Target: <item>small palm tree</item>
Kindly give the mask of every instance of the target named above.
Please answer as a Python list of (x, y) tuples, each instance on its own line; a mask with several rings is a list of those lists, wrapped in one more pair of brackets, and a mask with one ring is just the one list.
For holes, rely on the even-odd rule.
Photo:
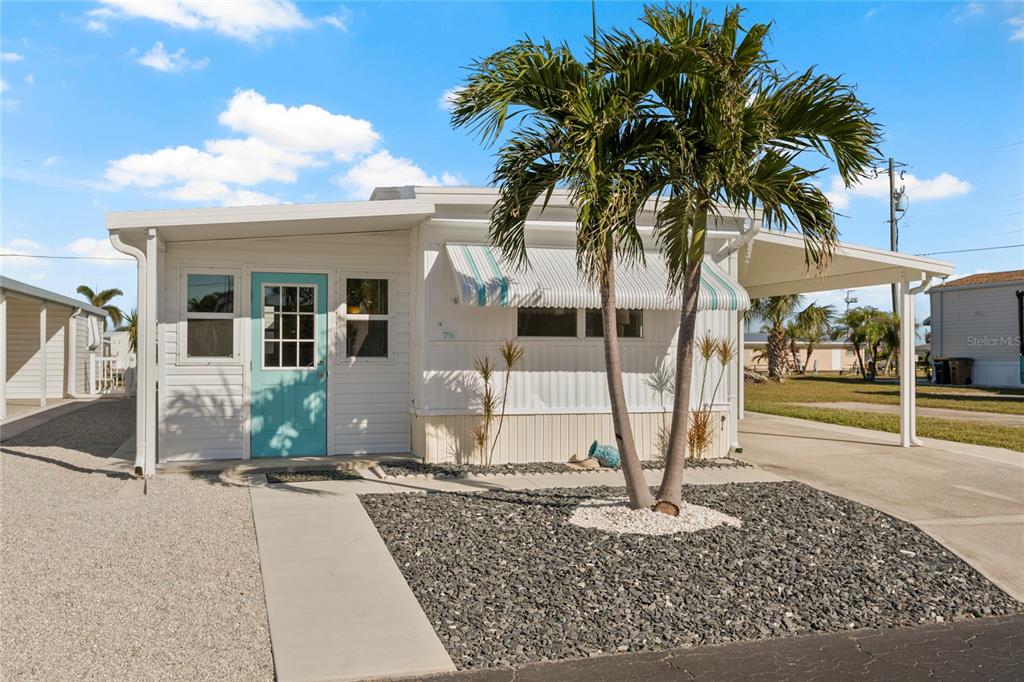
[(798, 294), (779, 296), (755, 299), (747, 315), (758, 318), (764, 323), (762, 330), (767, 333), (766, 351), (768, 366), (768, 376), (770, 380), (779, 381), (784, 380), (786, 368), (787, 338), (787, 321), (797, 310), (804, 298)]
[(138, 316), (137, 309), (131, 309), (133, 310), (124, 317), (124, 323), (120, 329), (128, 332), (129, 348), (134, 353), (137, 349)]
[[(120, 308), (109, 303), (114, 297), (123, 295), (123, 291), (117, 288), (111, 288), (97, 292), (87, 285), (80, 285), (76, 291), (88, 301), (90, 305), (103, 309), (112, 322), (114, 327), (120, 326), (124, 317), (123, 313)], [(106, 318), (103, 319), (104, 329), (106, 331)]]
[(869, 342), (873, 335), (872, 327), (873, 321), (878, 310), (869, 306), (849, 309), (838, 319), (831, 335), (833, 339), (841, 339), (850, 343), (853, 347), (862, 378), (867, 379), (867, 370), (865, 362), (865, 352), (869, 347)]
[(804, 370), (809, 366), (814, 347), (822, 338), (826, 338), (831, 332), (836, 313), (833, 305), (821, 305), (813, 302), (797, 314), (795, 319), (798, 338), (806, 344), (806, 358), (804, 364)]

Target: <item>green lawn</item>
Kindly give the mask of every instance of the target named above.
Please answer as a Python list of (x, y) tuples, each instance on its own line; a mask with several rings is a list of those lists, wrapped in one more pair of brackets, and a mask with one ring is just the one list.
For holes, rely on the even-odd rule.
[[(770, 383), (747, 386), (745, 390), (745, 408), (751, 411), (897, 433), (899, 429), (899, 416), (859, 411), (809, 407), (797, 403), (821, 403), (850, 401), (899, 405), (899, 388), (897, 383), (868, 383), (856, 377), (832, 375), (794, 376), (781, 384)], [(1024, 392), (1007, 389), (983, 389), (968, 387), (918, 386), (918, 406), (1015, 414), (1024, 414)], [(1005, 448), (1024, 452), (1024, 428), (962, 420), (926, 417), (917, 417), (917, 433), (924, 437)]]

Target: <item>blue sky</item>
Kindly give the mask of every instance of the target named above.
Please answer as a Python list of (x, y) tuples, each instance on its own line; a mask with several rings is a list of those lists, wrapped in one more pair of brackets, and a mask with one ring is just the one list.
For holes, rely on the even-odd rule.
[[(122, 0), (106, 2), (0, 4), (2, 52), (2, 223), (1, 252), (110, 257), (103, 217), (106, 211), (284, 201), (307, 202), (367, 198), (372, 185), (419, 183), (486, 184), (492, 155), (465, 132), (451, 130), (442, 96), (460, 81), (466, 65), (524, 35), (568, 41), (579, 50), (590, 27), (590, 3), (291, 3), (281, 0), (224, 3), (181, 0), (159, 4)], [(763, 3), (749, 3), (748, 21), (775, 20), (770, 53), (792, 71), (813, 66), (853, 82), (886, 128), (883, 152), (907, 164), (910, 209), (902, 223), (901, 251), (920, 253), (1024, 243), (1024, 5), (1013, 3)], [(124, 307), (134, 306), (134, 268), (121, 262), (1, 258), (4, 274), (71, 295), (78, 283), (125, 289)], [(886, 189), (881, 180), (849, 192), (833, 192), (845, 241), (888, 248)], [(949, 254), (962, 274), (1024, 267), (1024, 248)], [(603, 28), (636, 26), (642, 4), (599, 2), (596, 9)], [(857, 292), (861, 303), (888, 306), (884, 288)], [(821, 302), (839, 302), (841, 293), (816, 295)], [(832, 172), (824, 173), (821, 184), (831, 191)], [(724, 5), (707, 3), (716, 16)]]

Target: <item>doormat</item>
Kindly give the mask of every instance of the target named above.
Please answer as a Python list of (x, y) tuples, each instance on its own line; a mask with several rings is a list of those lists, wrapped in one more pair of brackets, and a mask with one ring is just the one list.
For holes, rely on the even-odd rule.
[(292, 483), (309, 482), (333, 480), (358, 480), (363, 478), (360, 474), (355, 471), (349, 470), (327, 469), (321, 469), (319, 470), (314, 470), (287, 472), (275, 472), (266, 474), (268, 483)]

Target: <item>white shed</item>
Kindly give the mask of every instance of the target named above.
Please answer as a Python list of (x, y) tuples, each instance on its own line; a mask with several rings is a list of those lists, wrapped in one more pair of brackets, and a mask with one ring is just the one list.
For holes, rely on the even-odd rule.
[[(525, 364), (510, 377), (506, 420), (493, 461), (565, 461), (595, 440), (613, 442), (601, 342), (592, 323), (597, 292), (575, 274), (575, 213), (565, 193), (556, 192), (542, 212), (539, 205), (525, 225), (531, 267), (525, 271), (510, 270), (487, 244), (488, 218), (497, 190), (478, 188), (399, 187), (377, 189), (369, 202), (124, 212), (108, 214), (112, 245), (139, 261), (139, 300), (137, 468), (148, 476), (158, 461), (389, 453), (414, 454), (430, 462), (471, 457), (473, 428), (480, 421), (472, 363), (510, 338), (525, 347)], [(742, 312), (751, 297), (900, 282), (911, 311), (913, 284), (952, 272), (951, 263), (842, 244), (827, 271), (807, 272), (801, 237), (760, 231), (759, 219), (725, 213), (713, 219), (703, 280), (698, 327), (742, 344)], [(638, 222), (647, 246), (646, 266), (622, 269), (616, 283), (622, 318), (624, 383), (640, 455), (653, 458), (657, 431), (673, 398), (654, 389), (651, 376), (674, 360), (679, 302), (667, 296), (664, 268), (651, 237), (654, 213), (645, 209)], [(721, 414), (714, 455), (738, 445), (737, 421), (742, 415), (742, 360), (728, 366), (714, 410)], [(905, 442), (913, 442), (912, 420), (907, 421)], [(904, 387), (909, 410), (913, 395)]]
[(102, 334), (105, 311), (69, 297), (5, 277), (0, 276), (0, 337), (4, 345), (0, 352), (0, 419), (8, 417), (9, 406), (32, 404), (45, 408), (49, 401), (86, 396), (92, 392), (91, 377), (93, 358), (101, 355)]
[(973, 275), (954, 280), (931, 289), (931, 358), (972, 358), (971, 379), (973, 384), (997, 387), (1021, 387), (1024, 383), (1024, 364), (1021, 353), (1021, 308), (1024, 289), (1024, 270), (1017, 270)]

